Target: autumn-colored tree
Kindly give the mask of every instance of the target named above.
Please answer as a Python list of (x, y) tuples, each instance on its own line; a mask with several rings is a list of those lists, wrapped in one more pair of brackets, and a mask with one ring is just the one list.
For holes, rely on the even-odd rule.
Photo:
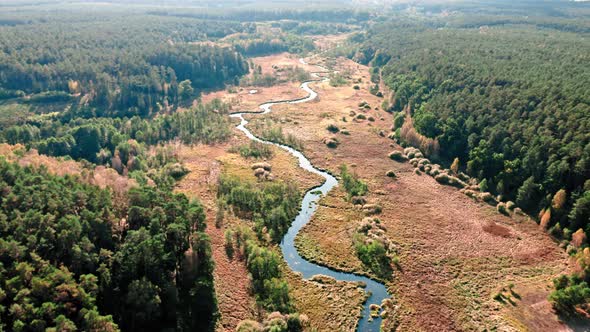
[(565, 189), (559, 189), (561, 190), (557, 191), (552, 200), (552, 208), (556, 210), (559, 210), (563, 208), (567, 200), (567, 193)]
[(540, 221), (540, 225), (543, 229), (547, 229), (549, 227), (551, 220), (551, 209), (547, 208), (549, 209), (546, 209)]
[(459, 171), (459, 158), (455, 158), (453, 162), (450, 167), (451, 172), (456, 175)]
[(577, 248), (581, 248), (585, 243), (586, 245), (587, 237), (583, 229), (579, 228), (576, 232), (572, 234), (572, 238), (571, 243)]

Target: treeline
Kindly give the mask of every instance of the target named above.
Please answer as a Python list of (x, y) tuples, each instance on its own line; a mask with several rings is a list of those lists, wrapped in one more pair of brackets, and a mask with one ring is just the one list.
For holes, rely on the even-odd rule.
[(271, 23), (271, 26), (281, 28), (282, 31), (287, 31), (298, 35), (303, 34), (313, 35), (322, 34), (335, 34), (348, 32), (352, 31), (353, 28), (349, 25), (341, 23), (312, 22), (303, 22), (287, 20), (281, 20), (283, 21), (275, 22)]
[(244, 9), (226, 10), (194, 11), (186, 10), (182, 12), (176, 11), (152, 11), (148, 14), (159, 16), (165, 16), (188, 17), (204, 19), (226, 20), (248, 22), (287, 20), (310, 21), (327, 22), (335, 22), (339, 23), (348, 22), (363, 22), (369, 20), (372, 15), (367, 11), (361, 11), (352, 9), (326, 8), (318, 9), (308, 8), (300, 10), (288, 9), (268, 9), (268, 7), (259, 9)]
[(156, 145), (177, 139), (187, 144), (205, 143), (209, 144), (222, 141), (231, 134), (229, 118), (226, 116), (229, 106), (216, 100), (208, 104), (199, 104), (189, 110), (161, 116), (151, 119), (145, 119), (138, 116), (130, 118), (105, 118), (95, 117), (92, 109), (86, 108), (64, 113), (56, 117), (8, 127), (0, 133), (1, 140), (11, 144), (21, 143), (29, 147), (38, 149), (40, 153), (52, 156), (69, 156), (74, 159), (82, 159), (99, 164), (109, 164), (121, 173), (125, 170), (145, 170), (145, 156), (142, 152), (148, 145)]
[(232, 42), (237, 51), (247, 56), (262, 56), (275, 53), (286, 52), (297, 54), (305, 53), (313, 50), (315, 47), (311, 39), (300, 37), (294, 34), (278, 33), (274, 34), (264, 33), (266, 34), (243, 35), (241, 39), (233, 39)]
[[(589, 44), (583, 35), (557, 32), (550, 34), (530, 28), (435, 29), (400, 22), (377, 26), (360, 39), (365, 39), (361, 47), (350, 55), (381, 68), (381, 75), (385, 82), (395, 93), (395, 98), (391, 100), (391, 111), (401, 111), (406, 105), (410, 104), (415, 127), (418, 132), (439, 142), (442, 162), (450, 163), (456, 156), (469, 174), (478, 178), (486, 185), (484, 189), (503, 196), (507, 200), (515, 200), (518, 206), (533, 214), (543, 210), (542, 223), (557, 236), (570, 240), (573, 233), (580, 228), (589, 232), (590, 209), (590, 90)], [(557, 195), (560, 203), (555, 205)]]
[(183, 90), (179, 82), (187, 80), (193, 89), (218, 88), (227, 83), (237, 83), (240, 76), (248, 72), (247, 62), (234, 49), (190, 43), (225, 36), (232, 33), (248, 31), (248, 26), (237, 23), (175, 18), (157, 19), (151, 16), (129, 16), (103, 14), (82, 20), (67, 16), (51, 22), (37, 21), (31, 24), (0, 28), (0, 97), (11, 98), (26, 95), (35, 97), (46, 93), (45, 99), (37, 102), (47, 102), (49, 97), (58, 98), (76, 97), (80, 104), (98, 108), (108, 116), (150, 115), (171, 105), (177, 105), (182, 99)]
[(0, 160), (0, 285), (0, 326), (3, 330), (20, 331), (46, 330), (61, 331), (87, 330), (106, 331), (130, 330), (159, 331), (166, 329), (207, 331), (214, 326), (216, 307), (213, 285), (209, 240), (203, 232), (205, 226), (203, 208), (199, 203), (165, 189), (143, 186), (131, 190), (125, 203), (117, 202), (116, 208), (109, 191), (79, 182), (77, 178), (53, 176), (43, 169), (25, 168)]

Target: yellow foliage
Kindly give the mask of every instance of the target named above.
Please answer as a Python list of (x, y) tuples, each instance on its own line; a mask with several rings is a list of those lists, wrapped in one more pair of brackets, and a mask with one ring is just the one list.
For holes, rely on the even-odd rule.
[(459, 168), (459, 158), (455, 158), (450, 168), (450, 169), (454, 174), (458, 174)]
[(572, 233), (572, 238), (571, 242), (575, 247), (579, 248), (586, 243), (587, 238), (585, 232), (580, 227), (573, 235)]
[[(430, 157), (434, 157), (438, 156), (440, 149), (440, 145), (437, 139), (433, 139), (422, 135), (416, 131), (413, 125), (413, 120), (408, 114), (404, 123), (400, 131), (400, 137), (403, 141), (412, 146), (420, 149), (426, 156)], [(406, 109), (406, 114), (410, 113), (409, 112), (409, 105)]]
[(541, 219), (540, 224), (544, 229), (547, 229), (549, 225), (551, 218), (551, 209), (546, 209), (546, 210)]
[(80, 83), (77, 81), (73, 80), (69, 80), (68, 82), (68, 86), (70, 93), (75, 94), (80, 92)]
[(560, 189), (554, 196), (552, 202), (552, 208), (556, 210), (560, 209), (565, 205), (567, 198), (567, 193), (564, 189)]

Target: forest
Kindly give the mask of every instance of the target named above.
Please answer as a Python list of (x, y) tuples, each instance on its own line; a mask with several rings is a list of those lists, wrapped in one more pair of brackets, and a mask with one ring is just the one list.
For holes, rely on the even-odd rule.
[[(188, 172), (167, 143), (214, 144), (226, 141), (231, 135), (228, 104), (215, 100), (206, 104), (197, 101), (201, 92), (211, 89), (222, 89), (227, 85), (238, 85), (251, 66), (245, 57), (283, 52), (302, 53), (314, 50), (310, 39), (296, 35), (303, 31), (348, 28), (332, 23), (307, 23), (259, 27), (257, 23), (237, 17), (197, 18), (184, 15), (163, 15), (141, 12), (130, 16), (127, 11), (105, 10), (82, 16), (76, 8), (50, 20), (45, 13), (34, 6), (0, 14), (0, 141), (13, 145), (22, 144), (25, 150), (36, 149), (40, 154), (79, 162), (88, 173), (101, 164), (138, 183), (126, 192), (88, 184), (84, 175), (55, 176), (44, 167), (23, 166), (1, 159), (0, 236), (0, 329), (15, 331), (110, 331), (213, 330), (218, 317), (210, 240), (205, 232), (204, 209), (198, 201), (174, 192), (175, 183)], [(269, 235), (269, 242), (278, 243), (298, 210), (301, 194), (290, 185), (276, 184), (255, 187), (227, 178), (220, 183), (220, 198), (225, 204), (254, 218), (257, 237)], [(249, 230), (237, 229), (233, 236), (253, 279), (253, 289), (263, 309), (284, 311), (290, 331), (302, 330), (279, 268), (280, 259), (274, 252), (255, 243)], [(277, 15), (295, 18), (305, 14), (269, 14), (269, 19)], [(251, 146), (244, 154), (258, 153), (259, 147)], [(320, 14), (309, 14), (313, 20)], [(50, 3), (48, 11), (56, 10)]]
[[(318, 286), (324, 293), (342, 286), (305, 280), (288, 268), (279, 245), (300, 210), (304, 193), (282, 151), (270, 145), (249, 141), (234, 129), (236, 122), (229, 115), (250, 100), (279, 91), (282, 100), (313, 75), (297, 58), (321, 64), (330, 71), (317, 99), (292, 121), (289, 113), (276, 122), (264, 117), (249, 126), (260, 138), (301, 150), (314, 164), (320, 155), (325, 168), (337, 177), (344, 194), (338, 197), (339, 236), (330, 238), (330, 227), (321, 228), (331, 250), (319, 239), (313, 253), (330, 259), (334, 249), (342, 262), (355, 264), (390, 290), (401, 274), (428, 276), (409, 261), (415, 246), (388, 240), (396, 237), (392, 222), (414, 221), (412, 211), (401, 211), (406, 220), (395, 219), (389, 199), (403, 190), (406, 179), (423, 174), (418, 170), (406, 173), (402, 149), (415, 143), (401, 132), (409, 126), (429, 144), (423, 155), (454, 173), (472, 177), (476, 186), (499, 202), (510, 202), (533, 218), (575, 262), (575, 272), (554, 278), (552, 291), (544, 290), (558, 314), (571, 314), (590, 301), (590, 88), (589, 8), (577, 3), (524, 1), (507, 7), (508, 0), (412, 4), (384, 1), (203, 1), (183, 0), (164, 6), (157, 0), (92, 1), (10, 0), (0, 5), (0, 144), (15, 156), (0, 156), (0, 331), (210, 331), (228, 328), (221, 325), (223, 302), (235, 300), (224, 291), (245, 280), (247, 315), (232, 327), (242, 331), (310, 331), (308, 312), (317, 321), (342, 317), (319, 307), (334, 300), (342, 311), (348, 308), (338, 293), (309, 304), (296, 297)], [(308, 116), (331, 116), (342, 110), (313, 110), (335, 94), (353, 92), (347, 100), (364, 112), (383, 112), (380, 118), (357, 116), (354, 121), (320, 126), (342, 139), (318, 146), (313, 131), (300, 136)], [(376, 163), (397, 163), (380, 177), (369, 178), (372, 156), (350, 160), (349, 149), (360, 136), (384, 141), (396, 150)], [(88, 180), (101, 168), (133, 184), (124, 189), (98, 185)], [(60, 173), (45, 165), (26, 164), (22, 158), (35, 155), (53, 164), (79, 166), (80, 174)], [(244, 274), (219, 283), (217, 261)], [(388, 304), (371, 311), (371, 320), (389, 319), (391, 326), (399, 313), (385, 313)], [(207, 186), (196, 196), (181, 194), (181, 182), (195, 174), (188, 186)], [(261, 63), (255, 58), (270, 55), (290, 65)], [(225, 92), (236, 99), (207, 99), (207, 92)], [(198, 160), (187, 168), (181, 150)], [(328, 192), (317, 211), (332, 205)], [(437, 182), (412, 179), (428, 189)], [(201, 168), (207, 168), (207, 180), (199, 182)], [(247, 164), (247, 173), (228, 173)], [(215, 228), (205, 228), (209, 219), (215, 219)], [(370, 97), (372, 108), (367, 102), (352, 99)], [(427, 238), (423, 247), (436, 248)], [(410, 206), (420, 212), (421, 201)], [(361, 153), (373, 153), (379, 149), (368, 148)]]
[[(230, 22), (204, 22), (195, 20), (171, 19), (157, 20), (146, 17), (128, 19), (117, 14), (93, 19), (77, 21), (39, 22), (11, 27), (0, 27), (0, 96), (7, 98), (20, 97), (24, 102), (35, 103), (75, 99), (77, 105), (99, 109), (98, 115), (115, 116), (149, 116), (188, 100), (187, 85), (198, 91), (208, 88), (222, 87), (227, 83), (235, 82), (248, 71), (248, 65), (241, 55), (228, 48), (195, 44), (208, 38), (220, 38), (232, 33), (248, 31), (249, 26)], [(157, 32), (150, 29), (154, 24), (158, 27)]]
[[(57, 177), (43, 169), (25, 168), (1, 160), (0, 167), (2, 193), (0, 217), (0, 312), (3, 329), (15, 331), (52, 330), (99, 330), (103, 331), (134, 330), (159, 331), (166, 328), (178, 328), (182, 330), (207, 330), (213, 322), (216, 309), (212, 278), (212, 263), (209, 250), (209, 239), (204, 232), (204, 215), (202, 206), (196, 201), (189, 201), (186, 196), (172, 193), (169, 189), (144, 186), (133, 189), (128, 193), (128, 201), (116, 208), (109, 191), (81, 183), (76, 176)], [(191, 247), (191, 255), (185, 254)]]
[[(394, 123), (398, 136), (408, 105), (415, 129), (427, 138), (432, 139), (439, 148), (429, 153), (431, 158), (449, 166), (454, 160), (462, 170), (479, 179), (481, 190), (491, 192), (506, 201), (513, 201), (530, 214), (557, 239), (579, 244), (581, 234), (590, 235), (590, 72), (590, 45), (587, 40), (585, 23), (570, 21), (570, 25), (527, 22), (509, 19), (489, 26), (483, 23), (472, 25), (456, 20), (451, 28), (434, 22), (422, 25), (408, 22), (384, 23), (352, 38), (358, 47), (349, 50), (348, 56), (373, 66), (377, 81), (381, 81), (394, 92), (385, 104), (391, 112), (397, 112)], [(589, 299), (587, 264), (583, 264), (585, 271), (566, 280), (556, 280), (556, 291), (551, 297), (558, 309), (571, 308)], [(567, 252), (583, 260), (586, 254), (577, 252), (571, 244)], [(477, 22), (477, 18), (472, 17), (466, 21)]]
[[(401, 112), (409, 103), (416, 129), (422, 134), (439, 142), (440, 146), (439, 159), (448, 163), (457, 157), (466, 173), (479, 178), (484, 189), (514, 201), (523, 209), (535, 215), (544, 210), (553, 210), (549, 227), (557, 226), (556, 236), (568, 238), (580, 228), (590, 232), (588, 200), (590, 181), (590, 106), (588, 57), (590, 46), (583, 36), (554, 30), (540, 31), (530, 28), (510, 25), (500, 28), (484, 27), (476, 29), (432, 29), (424, 26), (392, 23), (375, 27), (363, 36), (363, 44), (353, 56), (378, 68), (383, 81), (395, 94), (390, 105), (390, 111)], [(551, 207), (551, 202), (560, 190), (565, 190), (566, 200), (558, 207)]]

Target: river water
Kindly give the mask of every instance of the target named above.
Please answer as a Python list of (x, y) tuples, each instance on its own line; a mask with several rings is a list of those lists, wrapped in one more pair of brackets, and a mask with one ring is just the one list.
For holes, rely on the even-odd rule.
[[(243, 118), (243, 114), (265, 114), (271, 112), (272, 105), (302, 103), (310, 101), (316, 98), (318, 94), (309, 87), (310, 83), (322, 81), (316, 73), (312, 75), (318, 78), (301, 84), (301, 89), (308, 93), (307, 97), (298, 99), (272, 102), (261, 104), (259, 112), (246, 112), (234, 113), (229, 116), (242, 120), (236, 128), (243, 132), (249, 139), (266, 144), (271, 144), (279, 147), (287, 151), (298, 159), (300, 167), (308, 171), (319, 175), (325, 179), (324, 183), (320, 186), (307, 191), (302, 201), (301, 209), (280, 244), (283, 256), (290, 268), (294, 271), (300, 273), (307, 279), (319, 274), (329, 276), (341, 281), (361, 282), (366, 285), (365, 289), (369, 296), (363, 308), (362, 317), (358, 322), (357, 331), (380, 332), (381, 318), (370, 318), (370, 304), (376, 304), (380, 305), (383, 300), (390, 297), (384, 285), (367, 277), (354, 274), (336, 271), (326, 267), (315, 264), (306, 260), (300, 256), (294, 245), (295, 237), (304, 225), (310, 221), (318, 206), (318, 200), (339, 184), (337, 179), (332, 175), (313, 166), (309, 160), (299, 151), (287, 146), (263, 140), (252, 134), (246, 126), (249, 122)], [(300, 60), (301, 64), (305, 64), (304, 60)]]

